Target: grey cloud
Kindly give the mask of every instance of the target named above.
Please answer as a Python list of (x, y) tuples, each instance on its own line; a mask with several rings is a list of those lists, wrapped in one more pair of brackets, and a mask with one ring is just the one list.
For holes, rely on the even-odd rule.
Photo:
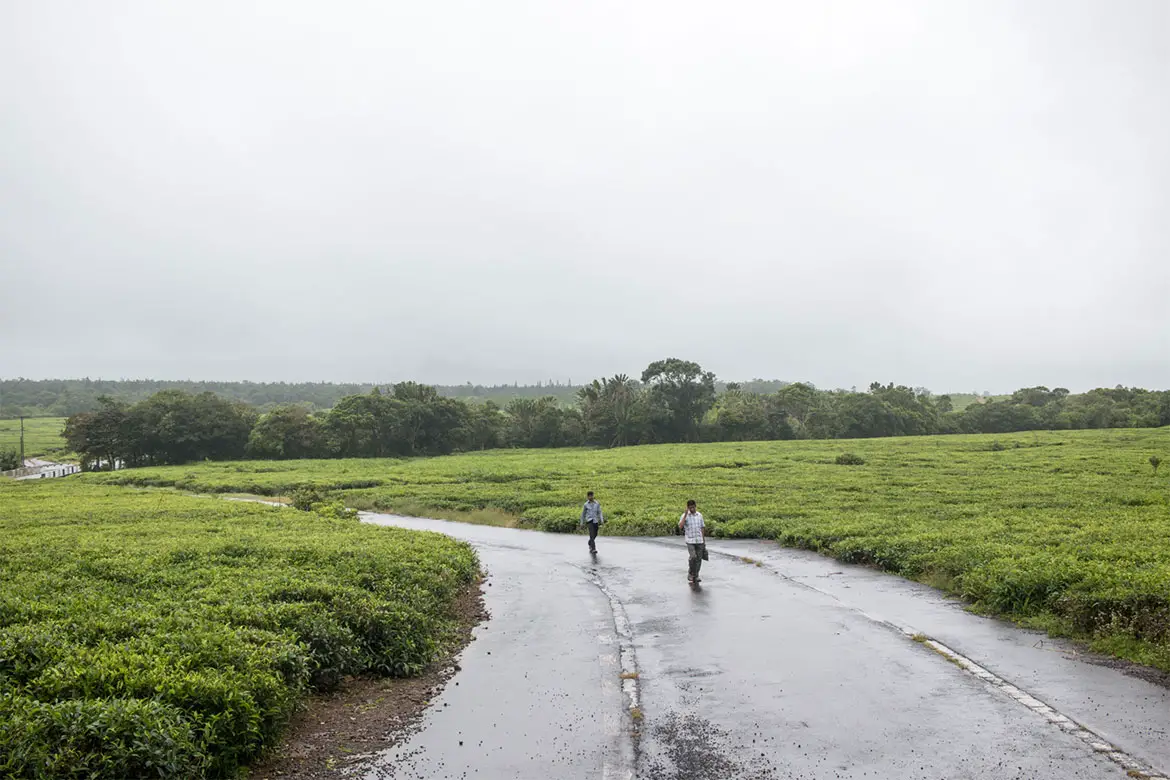
[(845, 387), (889, 380), (944, 390), (1009, 390), (1025, 384), (1170, 386), (1168, 231), (1170, 204), (1170, 6), (1158, 0), (935, 3), (928, 0), (750, 3), (314, 3), (13, 2), (0, 7), (0, 375), (519, 382), (631, 373), (663, 355), (689, 356), (726, 378), (777, 377)]

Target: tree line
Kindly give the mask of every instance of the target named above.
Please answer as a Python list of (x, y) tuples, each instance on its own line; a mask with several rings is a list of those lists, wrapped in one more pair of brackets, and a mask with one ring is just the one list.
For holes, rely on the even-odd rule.
[[(291, 382), (218, 382), (214, 381), (65, 379), (37, 380), (17, 378), (0, 380), (0, 419), (14, 419), (18, 417), (67, 417), (78, 413), (98, 410), (102, 396), (132, 404), (148, 398), (158, 392), (173, 389), (195, 394), (210, 392), (229, 400), (245, 402), (263, 412), (288, 404), (304, 405), (311, 410), (328, 410), (346, 396), (368, 393), (376, 387), (387, 386), (371, 383)], [(574, 404), (583, 385), (551, 380), (532, 384), (483, 384), (433, 385), (440, 396), (457, 398), (474, 403), (492, 401), (502, 406), (517, 398), (538, 399), (552, 397), (565, 404)], [(787, 384), (780, 380), (755, 379), (742, 383), (742, 388), (759, 393), (772, 392)], [(717, 387), (721, 392), (726, 385), (717, 382)]]
[(952, 433), (1004, 433), (1028, 430), (1170, 426), (1170, 392), (1118, 387), (1073, 395), (1063, 388), (1026, 387), (1001, 400), (983, 400), (956, 411), (949, 396), (900, 385), (875, 383), (866, 390), (821, 390), (807, 383), (786, 384), (771, 392), (756, 392), (732, 382), (720, 388), (713, 374), (696, 363), (672, 358), (652, 363), (637, 379), (624, 375), (596, 380), (578, 389), (571, 404), (552, 396), (511, 398), (505, 405), (446, 397), (434, 386), (405, 382), (343, 396), (328, 410), (316, 411), (305, 404), (284, 404), (262, 411), (252, 405), (211, 393), (166, 389), (134, 403), (102, 396), (95, 409), (70, 416), (64, 429), (68, 446), (82, 457), (85, 468), (171, 464), (202, 460), (368, 457), (406, 457), (508, 447), (623, 446), (654, 443), (768, 440), (808, 438), (836, 439)]
[[(181, 390), (190, 394), (210, 392), (229, 400), (240, 401), (266, 411), (281, 405), (302, 404), (313, 410), (330, 409), (344, 397), (367, 393), (379, 386), (373, 383), (289, 382), (216, 382), (212, 381), (64, 379), (41, 380), (17, 379), (0, 379), (0, 419), (24, 417), (64, 417), (98, 409), (102, 396), (133, 404), (164, 390)], [(490, 400), (502, 404), (516, 397), (540, 398), (551, 395), (566, 403), (572, 403), (580, 385), (550, 381), (528, 385), (518, 384), (491, 385), (471, 384), (435, 386), (440, 395), (479, 402)]]

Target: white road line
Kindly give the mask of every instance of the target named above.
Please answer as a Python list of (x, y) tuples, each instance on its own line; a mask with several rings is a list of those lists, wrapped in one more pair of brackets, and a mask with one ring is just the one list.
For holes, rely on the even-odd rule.
[(965, 656), (935, 640), (928, 638), (921, 640), (924, 635), (911, 629), (886, 622), (910, 638), (914, 638), (985, 683), (998, 689), (1017, 702), (1040, 715), (1062, 731), (1078, 738), (1096, 752), (1101, 753), (1133, 776), (1153, 780), (1167, 780), (1164, 774), (1113, 746), (1099, 735), (986, 669)]

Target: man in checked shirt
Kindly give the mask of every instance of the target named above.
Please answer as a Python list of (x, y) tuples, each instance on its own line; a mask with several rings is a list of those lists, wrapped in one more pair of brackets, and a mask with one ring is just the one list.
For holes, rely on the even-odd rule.
[(695, 583), (700, 582), (699, 571), (706, 552), (704, 535), (705, 525), (702, 514), (698, 512), (696, 503), (693, 499), (687, 501), (687, 511), (681, 516), (678, 526), (682, 529), (688, 549), (689, 560), (688, 573), (688, 582)]

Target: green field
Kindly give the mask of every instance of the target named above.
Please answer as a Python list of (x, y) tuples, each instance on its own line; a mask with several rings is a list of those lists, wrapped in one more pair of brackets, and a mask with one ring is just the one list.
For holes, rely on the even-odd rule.
[[(24, 421), (25, 457), (50, 457), (64, 454), (66, 449), (64, 440), (61, 434), (65, 423), (65, 418), (59, 417), (27, 418)], [(19, 452), (21, 422), (16, 419), (0, 419), (0, 450), (10, 449)]]
[[(604, 533), (668, 534), (686, 499), (694, 496), (718, 536), (773, 539), (856, 562), (870, 563), (963, 596), (980, 608), (1093, 640), (1098, 648), (1170, 670), (1170, 428), (973, 436), (910, 437), (889, 439), (668, 445), (607, 450), (494, 451), (421, 460), (355, 460), (219, 463), (92, 475), (86, 479), (207, 491), (286, 494), (299, 485), (313, 484), (342, 491), (351, 506), (443, 515), (486, 508), (524, 518), (519, 525), (554, 531), (573, 531), (585, 489), (596, 489), (609, 518)], [(836, 465), (835, 458), (846, 450), (864, 458), (864, 466)], [(1156, 454), (1166, 463), (1156, 476), (1148, 458)]]
[(453, 635), (452, 600), (478, 576), (473, 550), (444, 536), (381, 528), (289, 509), (182, 496), (169, 491), (138, 491), (72, 480), (0, 481), (0, 712), (0, 776), (18, 778), (228, 777), (275, 742), (297, 703), (310, 691), (330, 689), (348, 674), (410, 675), (421, 670)]

